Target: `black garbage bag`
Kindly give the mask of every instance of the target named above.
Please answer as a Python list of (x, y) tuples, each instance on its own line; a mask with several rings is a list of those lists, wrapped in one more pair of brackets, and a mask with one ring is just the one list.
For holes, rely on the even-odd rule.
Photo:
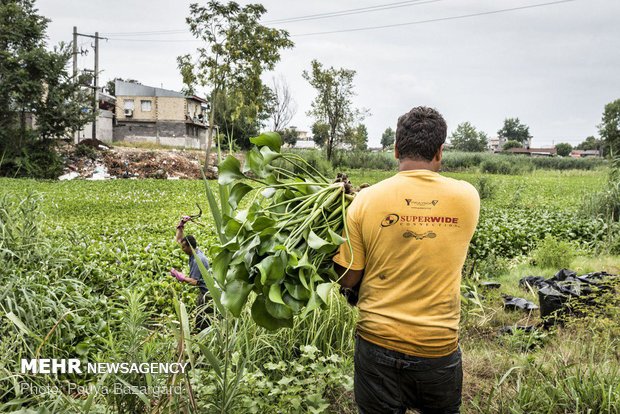
[(536, 330), (536, 325), (512, 325), (510, 326), (505, 326), (501, 328), (500, 327), (499, 333), (502, 334), (513, 334), (519, 331), (525, 332), (526, 333), (530, 333)]
[(551, 279), (557, 281), (562, 281), (567, 279), (568, 278), (574, 278), (577, 276), (576, 272), (568, 269), (561, 269), (561, 270), (557, 272), (555, 276)]
[(548, 327), (557, 323), (559, 318), (572, 313), (568, 304), (570, 296), (561, 292), (551, 285), (547, 285), (539, 290), (538, 292), (540, 307), (540, 315), (544, 322), (544, 326)]
[(501, 287), (501, 283), (492, 281), (484, 281), (479, 283), (480, 287), (488, 289), (498, 289)]
[(527, 276), (522, 278), (521, 278), (519, 282), (519, 286), (524, 289), (540, 289), (548, 285), (544, 277), (540, 276)]
[(513, 297), (514, 296), (503, 295), (504, 308), (510, 310), (524, 310), (529, 311), (539, 309), (537, 305), (523, 298)]

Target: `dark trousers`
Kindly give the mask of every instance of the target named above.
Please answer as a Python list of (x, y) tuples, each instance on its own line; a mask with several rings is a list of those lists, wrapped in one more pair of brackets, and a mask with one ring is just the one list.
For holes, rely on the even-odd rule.
[(437, 358), (425, 358), (412, 356), (389, 350), (369, 342), (357, 336), (355, 347), (355, 366), (354, 393), (360, 414), (404, 414), (408, 408), (417, 409), (423, 414), (456, 414), (460, 412), (462, 386), (462, 362), (460, 349), (448, 356)]
[(198, 295), (196, 305), (197, 305), (196, 324), (196, 330), (201, 331), (207, 328), (212, 324), (210, 318), (213, 314), (213, 309), (211, 305), (212, 301), (210, 297), (208, 292), (199, 292)]

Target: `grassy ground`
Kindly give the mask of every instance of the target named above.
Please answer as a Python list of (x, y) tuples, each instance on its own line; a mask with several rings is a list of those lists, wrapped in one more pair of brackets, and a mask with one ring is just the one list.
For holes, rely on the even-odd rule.
[[(169, 267), (184, 268), (186, 259), (172, 240), (174, 227), (180, 215), (195, 212), (195, 202), (205, 206), (204, 183), (199, 181), (80, 181), (60, 182), (0, 179), (0, 197), (23, 197), (36, 191), (42, 216), (37, 217), (45, 234), (67, 245), (70, 265), (64, 265), (61, 275), (41, 283), (37, 277), (52, 277), (55, 273), (23, 271), (24, 286), (36, 278), (38, 286), (47, 286), (50, 291), (63, 288), (58, 281), (64, 277), (86, 285), (85, 296), (96, 295), (95, 306), (80, 314), (84, 318), (100, 318), (111, 325), (107, 334), (115, 345), (98, 351), (101, 358), (148, 345), (149, 355), (160, 358), (174, 350), (174, 309), (171, 297), (177, 295), (190, 305), (194, 297), (167, 275)], [(561, 329), (504, 335), (499, 334), (500, 327), (539, 323), (538, 313), (508, 312), (503, 309), (501, 294), (515, 295), (538, 303), (536, 294), (518, 287), (518, 280), (525, 275), (552, 276), (558, 269), (532, 266), (529, 256), (514, 259), (490, 261), (464, 283), (477, 290), (485, 299), (464, 300), (461, 337), (464, 354), (465, 383), (463, 411), (467, 413), (619, 413), (620, 407), (620, 317), (616, 295), (597, 316), (571, 322)], [(248, 389), (244, 404), (263, 400), (264, 405), (252, 405), (261, 412), (293, 412), (300, 396), (321, 406), (322, 397), (331, 403), (329, 412), (355, 412), (350, 392), (341, 387), (318, 388), (316, 378), (341, 384), (351, 380), (352, 332), (356, 313), (333, 291), (332, 303), (328, 309), (304, 321), (298, 321), (293, 329), (271, 333), (255, 328), (246, 314), (235, 327), (237, 357), (251, 349), (245, 385)], [(515, 207), (571, 212), (578, 211), (584, 197), (602, 188), (605, 178), (603, 171), (537, 171), (524, 176), (486, 175), (495, 189), (493, 197), (483, 200), (483, 206), (498, 208)], [(620, 257), (596, 256), (578, 251), (569, 266), (580, 273), (602, 270), (620, 273)], [(130, 322), (116, 319), (112, 310), (145, 315), (147, 329), (138, 345), (122, 338), (122, 334)], [(216, 239), (206, 210), (203, 225), (190, 228), (205, 249)], [(349, 176), (355, 184), (377, 182), (393, 174), (377, 171), (350, 171)], [(213, 372), (204, 372), (196, 391), (203, 400), (212, 397)], [(73, 354), (80, 339), (59, 339), (54, 344)], [(474, 173), (445, 174), (479, 186), (481, 176)], [(502, 285), (498, 291), (486, 291), (477, 286), (479, 280), (498, 280)], [(42, 338), (55, 323), (52, 316), (37, 332)], [(117, 401), (98, 401), (99, 408), (114, 407)], [(8, 358), (12, 351), (5, 343), (0, 349), (0, 354)], [(317, 356), (303, 345), (316, 346), (322, 356)], [(73, 332), (77, 322), (73, 321), (64, 329)], [(130, 299), (134, 293), (142, 295), (140, 301)], [(30, 260), (25, 266), (36, 267), (38, 262)], [(209, 337), (214, 347), (221, 338)], [(268, 365), (285, 360), (286, 366)], [(90, 345), (93, 353), (100, 342)], [(291, 377), (286, 371), (299, 373)]]

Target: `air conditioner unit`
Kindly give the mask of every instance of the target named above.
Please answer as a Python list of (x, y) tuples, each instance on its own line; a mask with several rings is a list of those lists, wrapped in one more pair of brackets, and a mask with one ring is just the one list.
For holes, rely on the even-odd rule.
[(133, 110), (131, 109), (124, 109), (124, 113), (125, 117), (132, 117), (133, 115)]

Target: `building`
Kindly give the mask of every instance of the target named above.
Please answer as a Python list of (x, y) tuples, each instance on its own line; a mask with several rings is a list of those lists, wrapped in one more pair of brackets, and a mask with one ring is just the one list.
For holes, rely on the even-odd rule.
[(208, 101), (197, 96), (187, 96), (180, 92), (117, 80), (115, 84), (116, 100), (116, 123), (114, 127), (114, 141), (147, 142), (170, 146), (176, 146), (200, 149), (206, 148), (206, 142), (208, 126), (207, 119)]
[(597, 157), (601, 157), (601, 154), (599, 150), (574, 150), (570, 153), (570, 157), (577, 158), (586, 158)]
[[(114, 112), (116, 104), (116, 97), (101, 92), (97, 92), (98, 112), (95, 125), (96, 129), (96, 139), (106, 143), (111, 143), (113, 140), (113, 136)], [(92, 122), (88, 122), (81, 130), (76, 132), (74, 136), (74, 143), (77, 144), (83, 140), (92, 138)]]
[(501, 152), (503, 148), (503, 146), (507, 141), (505, 137), (503, 137), (497, 136), (499, 137), (490, 138), (488, 142), (488, 149), (493, 152)]
[(535, 157), (548, 157), (557, 156), (557, 148), (531, 148), (511, 148), (503, 152), (511, 154), (524, 155)]
[(302, 131), (295, 129), (297, 128), (293, 126), (289, 128), (297, 131), (297, 140), (294, 148), (305, 149), (312, 149), (317, 148), (312, 136), (310, 135), (309, 131)]

